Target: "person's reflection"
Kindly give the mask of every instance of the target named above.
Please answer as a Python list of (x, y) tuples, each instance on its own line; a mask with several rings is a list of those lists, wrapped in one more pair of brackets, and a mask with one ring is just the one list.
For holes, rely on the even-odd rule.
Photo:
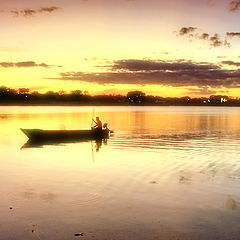
[(96, 144), (95, 149), (96, 147), (96, 152), (98, 152), (102, 145), (102, 139), (100, 140), (96, 140)]
[(102, 146), (102, 142), (104, 145), (107, 145), (107, 139), (100, 139), (102, 140), (98, 139), (100, 140), (96, 140), (95, 144), (96, 142), (95, 148), (97, 153), (98, 152)]

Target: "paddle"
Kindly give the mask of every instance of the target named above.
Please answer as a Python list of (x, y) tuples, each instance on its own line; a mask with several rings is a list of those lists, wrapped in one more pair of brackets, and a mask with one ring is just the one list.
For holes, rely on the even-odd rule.
[[(94, 116), (95, 108), (93, 108), (92, 115), (91, 128), (92, 130), (93, 126)], [(92, 156), (93, 164), (95, 162), (94, 157), (93, 144), (91, 139), (92, 154)]]
[(93, 126), (94, 116), (95, 108), (93, 108), (92, 115), (91, 128), (92, 130)]

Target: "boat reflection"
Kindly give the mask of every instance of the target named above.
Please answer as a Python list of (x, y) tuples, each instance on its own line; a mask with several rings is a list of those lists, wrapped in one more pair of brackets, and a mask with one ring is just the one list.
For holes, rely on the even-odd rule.
[(94, 149), (95, 147), (96, 152), (98, 152), (102, 146), (102, 144), (107, 145), (107, 139), (77, 139), (72, 139), (60, 140), (56, 139), (46, 140), (33, 140), (29, 139), (21, 148), (22, 151), (22, 149), (31, 148), (43, 148), (46, 146), (51, 146), (49, 145), (58, 146), (65, 146), (66, 144), (77, 143), (82, 143), (91, 142), (92, 144), (92, 149), (93, 147), (93, 143), (95, 143)]

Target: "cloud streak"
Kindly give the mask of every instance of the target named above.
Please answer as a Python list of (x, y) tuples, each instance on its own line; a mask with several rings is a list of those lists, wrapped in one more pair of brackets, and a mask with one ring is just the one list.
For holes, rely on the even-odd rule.
[(74, 81), (80, 81), (101, 84), (126, 84), (149, 85), (161, 85), (179, 87), (185, 87), (196, 86), (201, 88), (206, 87), (219, 88), (224, 87), (233, 88), (240, 87), (240, 70), (230, 70), (222, 69), (220, 65), (203, 62), (197, 62), (182, 60), (175, 61), (147, 60), (141, 60), (128, 59), (115, 61), (112, 65), (105, 66), (106, 70), (105, 72), (90, 73), (80, 72), (64, 72), (60, 73), (60, 77), (55, 79)]
[(170, 62), (158, 60), (157, 61), (149, 60), (148, 60), (126, 59), (128, 60), (121, 60), (115, 61), (113, 65), (111, 67), (112, 70), (117, 71), (119, 70), (124, 71), (130, 71), (134, 72), (141, 71), (145, 72), (154, 71), (175, 71), (190, 70), (190, 69), (195, 71), (199, 70), (218, 69), (219, 67), (215, 65), (203, 62), (199, 64), (197, 64), (191, 61), (177, 60), (179, 61), (170, 61)]
[(222, 61), (221, 63), (225, 65), (233, 66), (236, 67), (240, 67), (240, 62), (228, 61)]
[(240, 32), (228, 32), (226, 33), (227, 37), (239, 37), (240, 39)]
[(50, 6), (52, 7), (43, 7), (36, 9), (32, 9), (28, 8), (19, 10), (11, 10), (10, 13), (17, 17), (21, 17), (19, 16), (26, 17), (31, 17), (37, 14), (48, 13), (50, 13), (60, 10), (60, 8), (55, 6)]
[(38, 64), (33, 61), (27, 61), (23, 62), (15, 62), (17, 63), (11, 62), (0, 62), (0, 67), (7, 68), (15, 67), (18, 68), (36, 67), (40, 67), (47, 68), (53, 67), (53, 65), (50, 65), (43, 63)]
[(201, 88), (188, 88), (186, 94), (190, 94), (205, 95), (212, 95), (217, 93), (217, 91), (210, 89), (208, 87), (205, 87)]

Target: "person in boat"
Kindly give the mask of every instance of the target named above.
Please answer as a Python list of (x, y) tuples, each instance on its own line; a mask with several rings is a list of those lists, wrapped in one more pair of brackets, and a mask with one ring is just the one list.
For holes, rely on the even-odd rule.
[(104, 123), (103, 126), (103, 130), (107, 130), (105, 131), (110, 132), (109, 128), (108, 127), (108, 123)]
[(101, 122), (99, 117), (96, 117), (96, 121), (93, 119), (94, 124), (95, 122), (95, 126), (93, 126), (93, 129), (98, 130), (102, 130), (102, 122)]

